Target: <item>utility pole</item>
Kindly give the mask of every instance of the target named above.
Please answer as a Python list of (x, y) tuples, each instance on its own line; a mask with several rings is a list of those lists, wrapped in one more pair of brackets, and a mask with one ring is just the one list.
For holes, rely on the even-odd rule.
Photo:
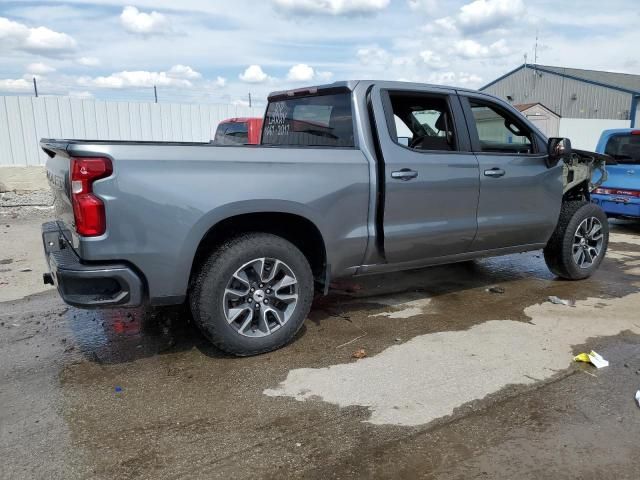
[(157, 90), (156, 85), (153, 86), (154, 92), (154, 96), (156, 105), (158, 103)]
[(37, 98), (39, 96), (38, 93), (36, 77), (33, 77), (33, 81), (35, 96)]
[(250, 91), (248, 94), (249, 106), (251, 109), (252, 105), (252, 101), (251, 94)]

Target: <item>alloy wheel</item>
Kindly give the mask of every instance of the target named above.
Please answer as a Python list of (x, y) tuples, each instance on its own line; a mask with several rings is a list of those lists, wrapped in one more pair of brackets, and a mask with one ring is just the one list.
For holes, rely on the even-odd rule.
[(229, 281), (225, 289), (223, 303), (226, 320), (239, 334), (249, 337), (263, 337), (271, 334), (286, 324), (295, 310), (298, 300), (298, 283), (295, 275), (290, 267), (280, 259), (262, 257), (254, 259), (246, 263), (236, 270)]
[(572, 251), (573, 258), (577, 266), (581, 268), (587, 268), (591, 267), (601, 254), (604, 238), (601, 221), (595, 217), (588, 217), (580, 223), (574, 235), (574, 239)]

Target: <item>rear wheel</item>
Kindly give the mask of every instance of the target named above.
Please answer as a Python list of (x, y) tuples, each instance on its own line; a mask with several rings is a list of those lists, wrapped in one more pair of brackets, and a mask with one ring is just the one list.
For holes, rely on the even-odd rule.
[(580, 201), (564, 202), (557, 227), (544, 250), (544, 257), (547, 265), (554, 274), (564, 279), (575, 280), (587, 278), (598, 268), (606, 253), (609, 237), (609, 228), (606, 215), (601, 208), (594, 204)]
[(280, 348), (291, 340), (302, 325), (309, 311), (313, 295), (313, 276), (307, 259), (294, 245), (278, 236), (262, 233), (250, 233), (231, 239), (218, 248), (204, 263), (195, 279), (190, 296), (191, 309), (195, 322), (210, 341), (217, 347), (226, 352), (241, 356), (260, 354)]

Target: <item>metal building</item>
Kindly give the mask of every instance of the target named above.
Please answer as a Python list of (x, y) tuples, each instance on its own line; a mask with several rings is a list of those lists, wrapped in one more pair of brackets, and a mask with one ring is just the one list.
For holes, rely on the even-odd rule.
[(530, 64), (524, 64), (484, 86), (481, 90), (505, 99), (514, 104), (529, 104), (538, 103), (560, 116), (559, 134), (569, 137), (583, 148), (594, 148), (599, 134), (603, 129), (636, 126), (640, 124), (640, 75)]

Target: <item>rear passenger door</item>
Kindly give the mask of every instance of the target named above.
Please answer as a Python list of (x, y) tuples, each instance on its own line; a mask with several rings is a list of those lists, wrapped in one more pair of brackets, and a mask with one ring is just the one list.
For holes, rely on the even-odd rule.
[(463, 253), (469, 250), (476, 232), (476, 213), (479, 190), (479, 175), (477, 159), (470, 151), (469, 140), (459, 100), (452, 90), (432, 88), (410, 88), (400, 90), (375, 87), (370, 93), (382, 159), (379, 174), (384, 181), (382, 218), (384, 234), (384, 251), (388, 263), (402, 263)]
[(467, 120), (473, 149), (478, 160), (480, 171), (480, 194), (478, 208), (478, 231), (472, 247), (474, 251), (478, 251), (545, 243), (555, 228), (562, 202), (562, 189), (561, 164), (549, 169), (546, 164), (547, 152), (546, 139), (532, 128), (519, 113), (487, 96), (473, 93), (465, 93), (460, 96)]

